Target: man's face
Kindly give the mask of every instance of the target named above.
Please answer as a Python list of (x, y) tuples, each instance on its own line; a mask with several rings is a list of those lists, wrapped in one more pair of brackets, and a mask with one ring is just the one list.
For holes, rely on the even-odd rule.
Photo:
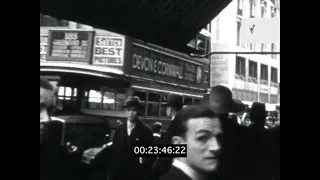
[(128, 107), (127, 109), (126, 107), (127, 116), (129, 121), (135, 121), (137, 119), (138, 115), (138, 110), (136, 108), (132, 107)]
[(48, 124), (50, 121), (51, 120), (50, 115), (55, 105), (55, 96), (53, 91), (44, 89), (45, 88), (40, 88), (40, 143), (44, 141), (47, 135), (48, 128)]
[(209, 172), (213, 171), (217, 169), (219, 152), (220, 152), (220, 144), (221, 140), (222, 130), (219, 118), (207, 118), (203, 117), (203, 118), (190, 119), (187, 123), (187, 132), (184, 140), (187, 145), (187, 156), (186, 161), (188, 165), (195, 169), (199, 171), (205, 172)]

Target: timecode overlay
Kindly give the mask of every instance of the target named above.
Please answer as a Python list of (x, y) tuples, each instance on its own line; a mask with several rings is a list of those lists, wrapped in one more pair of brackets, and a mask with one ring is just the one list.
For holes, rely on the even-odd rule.
[(162, 144), (160, 145), (154, 144), (152, 145), (134, 145), (133, 148), (133, 155), (136, 157), (187, 157), (187, 145), (185, 144), (181, 144), (177, 145), (173, 144)]

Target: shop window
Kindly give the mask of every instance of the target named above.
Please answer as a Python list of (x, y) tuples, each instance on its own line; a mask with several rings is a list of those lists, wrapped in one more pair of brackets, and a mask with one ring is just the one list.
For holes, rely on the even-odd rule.
[(253, 101), (253, 93), (252, 92), (248, 92), (248, 101)]
[(242, 91), (238, 90), (237, 93), (237, 99), (239, 100), (243, 100), (242, 93)]
[(270, 103), (269, 102), (268, 98), (269, 100), (268, 95), (269, 94), (264, 93), (260, 93), (260, 102), (266, 103)]
[(278, 96), (276, 95), (270, 95), (270, 103), (273, 104), (277, 104)]
[(253, 95), (253, 102), (258, 102), (258, 93), (255, 92)]
[(243, 99), (244, 101), (248, 101), (248, 92), (244, 91), (243, 94)]
[(232, 95), (234, 99), (238, 99), (238, 93), (237, 92), (239, 91), (235, 90), (232, 90)]

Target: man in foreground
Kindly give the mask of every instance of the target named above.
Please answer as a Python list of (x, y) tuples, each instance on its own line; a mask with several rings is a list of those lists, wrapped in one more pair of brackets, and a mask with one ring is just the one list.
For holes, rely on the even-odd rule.
[(216, 114), (208, 107), (202, 106), (188, 106), (180, 111), (172, 122), (168, 130), (170, 135), (172, 144), (187, 144), (187, 157), (179, 158), (174, 158), (172, 165), (168, 173), (161, 177), (160, 180), (205, 180), (208, 178), (208, 174), (216, 170), (218, 165), (218, 161), (222, 131), (220, 121)]
[(139, 101), (139, 97), (129, 97), (126, 103), (125, 107), (127, 114), (127, 119), (126, 123), (121, 124), (116, 130), (113, 141), (113, 144), (111, 150), (111, 155), (110, 159), (105, 160), (110, 162), (108, 170), (109, 172), (108, 178), (112, 180), (143, 180), (151, 178), (152, 165), (154, 161), (152, 158), (141, 158), (133, 156), (133, 146), (136, 145), (153, 144), (154, 142), (153, 134), (152, 130), (142, 123), (139, 119), (139, 113), (143, 109)]
[(248, 169), (246, 164), (246, 160), (248, 156), (247, 143), (245, 143), (247, 138), (247, 131), (246, 127), (241, 127), (235, 120), (230, 117), (230, 113), (237, 113), (245, 110), (245, 105), (237, 100), (233, 99), (231, 90), (228, 87), (219, 85), (212, 87), (212, 88), (209, 94), (205, 95), (202, 104), (209, 106), (214, 112), (218, 114), (222, 127), (224, 136), (222, 144), (223, 148), (221, 152), (219, 169), (217, 172), (219, 173), (213, 173), (211, 179), (215, 179), (217, 178), (225, 180), (230, 180), (237, 179), (235, 180), (243, 179)]

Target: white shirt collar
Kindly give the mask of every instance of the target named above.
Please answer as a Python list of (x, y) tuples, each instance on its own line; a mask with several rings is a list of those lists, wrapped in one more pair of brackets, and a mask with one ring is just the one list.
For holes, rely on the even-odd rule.
[(153, 133), (153, 136), (160, 137), (162, 136), (158, 133)]
[(132, 131), (134, 128), (136, 124), (137, 123), (133, 123), (129, 121), (127, 121), (127, 132), (130, 137)]
[(181, 170), (193, 180), (206, 180), (206, 178), (202, 175), (190, 167), (190, 166), (183, 162), (177, 159), (174, 159), (172, 165), (176, 167)]

